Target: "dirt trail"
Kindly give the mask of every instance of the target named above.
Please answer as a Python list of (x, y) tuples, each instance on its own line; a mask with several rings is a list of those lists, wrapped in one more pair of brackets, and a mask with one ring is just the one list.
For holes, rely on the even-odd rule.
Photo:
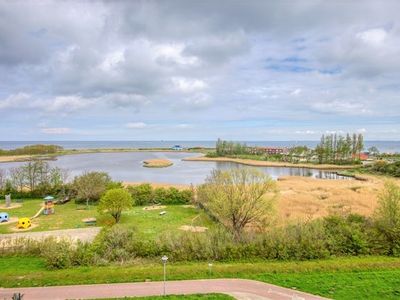
[(79, 240), (83, 242), (91, 242), (101, 230), (101, 227), (91, 227), (89, 228), (70, 229), (60, 230), (47, 231), (35, 232), (23, 232), (7, 234), (0, 234), (0, 247), (6, 245), (14, 240), (23, 239), (41, 240), (49, 237), (53, 237), (59, 239), (67, 239), (73, 242)]
[[(212, 279), (208, 280), (167, 281), (166, 285), (166, 294), (222, 293), (231, 295), (237, 299), (244, 300), (288, 300), (292, 299), (303, 300), (316, 300), (327, 299), (321, 297), (286, 288), (251, 280), (235, 279)], [(10, 299), (14, 292), (18, 292), (24, 294), (24, 300), (67, 299), (84, 299), (126, 297), (131, 296), (149, 296), (162, 295), (163, 291), (163, 282), (147, 282), (143, 283), (100, 284), (92, 285), (82, 285), (70, 286), (48, 287), (0, 289), (0, 298)]]

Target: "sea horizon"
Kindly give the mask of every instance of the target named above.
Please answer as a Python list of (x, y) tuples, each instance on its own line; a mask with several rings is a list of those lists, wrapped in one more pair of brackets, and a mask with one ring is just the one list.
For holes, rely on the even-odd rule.
[[(179, 145), (186, 148), (200, 147), (211, 148), (215, 146), (216, 140), (131, 140), (34, 140), (30, 141), (26, 140), (21, 140), (17, 141), (0, 141), (0, 149), (8, 150), (35, 144), (53, 144), (58, 145), (66, 149), (85, 149), (108, 148), (169, 148), (175, 145)], [(313, 148), (319, 143), (319, 140), (262, 140), (256, 141), (234, 140), (238, 142), (245, 143), (249, 146), (273, 146), (280, 147), (307, 146)], [(375, 146), (382, 152), (394, 153), (395, 152), (400, 152), (400, 141), (390, 140), (365, 140), (364, 142), (366, 151), (370, 147)]]

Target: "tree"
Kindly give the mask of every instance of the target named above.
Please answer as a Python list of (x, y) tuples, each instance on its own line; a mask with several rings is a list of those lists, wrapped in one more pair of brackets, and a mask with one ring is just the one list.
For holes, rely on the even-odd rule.
[(387, 244), (387, 251), (389, 255), (400, 255), (400, 187), (393, 182), (386, 182), (384, 189), (379, 196), (378, 206), (375, 212), (374, 218), (378, 230), (383, 236)]
[(24, 172), (22, 167), (14, 167), (16, 168), (11, 168), (9, 171), (10, 177), (10, 181), (12, 184), (13, 189), (14, 189), (17, 191), (22, 192), (24, 188), (25, 184), (25, 177)]
[(115, 189), (110, 189), (101, 197), (98, 209), (100, 213), (107, 212), (114, 218), (117, 224), (120, 220), (122, 211), (132, 208), (133, 203), (133, 199), (128, 191), (122, 188), (117, 188)]
[(237, 239), (240, 239), (244, 228), (248, 225), (262, 226), (265, 225), (272, 210), (273, 199), (275, 198), (276, 191), (275, 184), (268, 175), (256, 169), (248, 168), (237, 168), (225, 171), (214, 170), (203, 185), (199, 186), (197, 200), (209, 213), (232, 231)]
[(108, 184), (111, 180), (108, 174), (103, 172), (87, 172), (80, 176), (75, 177), (72, 187), (76, 194), (79, 199), (86, 200), (86, 205), (88, 206), (90, 200), (95, 201), (99, 200), (102, 195), (106, 190)]
[(5, 170), (1, 169), (0, 170), (0, 190), (3, 190), (5, 186), (6, 180), (6, 175)]
[(374, 156), (378, 156), (380, 153), (378, 148), (374, 146), (373, 146), (369, 148), (368, 149), (369, 154)]

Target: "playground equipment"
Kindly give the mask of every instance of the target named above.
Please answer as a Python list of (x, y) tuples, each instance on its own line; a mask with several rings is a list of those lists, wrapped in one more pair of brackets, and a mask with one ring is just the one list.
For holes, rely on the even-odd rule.
[(30, 227), (31, 225), (31, 221), (30, 219), (25, 217), (26, 218), (19, 218), (17, 225), (17, 228), (20, 229), (26, 229)]
[(43, 214), (45, 215), (54, 214), (54, 197), (50, 196), (46, 196), (44, 199), (44, 207)]
[(0, 223), (7, 222), (9, 221), (9, 217), (8, 213), (4, 212), (1, 212), (0, 215)]

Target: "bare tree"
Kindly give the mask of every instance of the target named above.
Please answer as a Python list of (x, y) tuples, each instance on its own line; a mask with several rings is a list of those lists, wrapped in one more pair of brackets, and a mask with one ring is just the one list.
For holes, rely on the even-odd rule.
[(6, 180), (6, 174), (5, 170), (1, 169), (0, 170), (0, 190), (3, 190), (5, 186)]
[(206, 183), (202, 185), (198, 188), (198, 197), (197, 201), (216, 218), (233, 232), (236, 238), (240, 239), (243, 231), (247, 225), (264, 226), (268, 221), (272, 211), (272, 207), (276, 194), (275, 182), (266, 174), (254, 168), (238, 168), (225, 171), (214, 170), (206, 180)]
[(21, 192), (23, 189), (26, 183), (25, 174), (23, 167), (14, 167), (16, 168), (11, 168), (9, 171), (12, 185), (16, 190)]
[(87, 172), (82, 175), (75, 177), (73, 184), (73, 188), (79, 199), (86, 200), (86, 205), (88, 206), (90, 200), (95, 201), (99, 200), (103, 193), (105, 192), (107, 185), (111, 180), (108, 174), (103, 172)]

